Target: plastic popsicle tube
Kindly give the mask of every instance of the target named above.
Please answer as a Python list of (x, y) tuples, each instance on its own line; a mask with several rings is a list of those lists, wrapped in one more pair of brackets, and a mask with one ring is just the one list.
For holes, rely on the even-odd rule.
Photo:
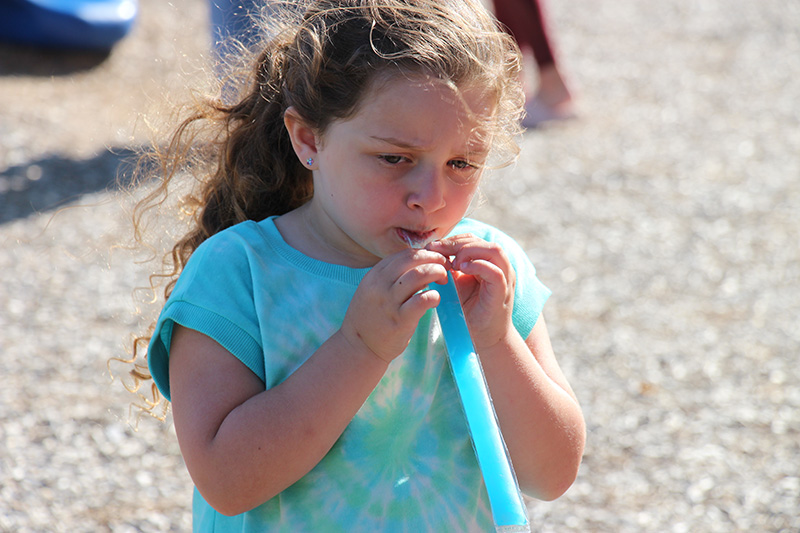
[(502, 436), (481, 365), (470, 336), (452, 273), (448, 273), (448, 281), (446, 285), (431, 284), (430, 288), (439, 292), (441, 299), (436, 310), (445, 342), (455, 383), (460, 396), (473, 445), (487, 490), (496, 531), (504, 533), (531, 532), (524, 503), (507, 449)]

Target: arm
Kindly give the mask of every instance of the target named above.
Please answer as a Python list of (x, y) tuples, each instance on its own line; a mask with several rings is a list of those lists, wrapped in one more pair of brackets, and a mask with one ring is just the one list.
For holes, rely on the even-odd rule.
[(527, 493), (542, 500), (552, 500), (563, 494), (575, 480), (582, 457), (585, 440), (585, 425), (579, 404), (557, 363), (551, 347), (544, 319), (540, 317), (528, 338), (524, 341), (514, 329), (508, 337), (493, 347), (479, 351), (481, 360), (502, 431), (521, 487)]
[(169, 368), (174, 423), (182, 454), (195, 485), (209, 504), (223, 514), (232, 515), (244, 512), (272, 498), (306, 474), (325, 456), (382, 377), (390, 361), (406, 347), (421, 316), (438, 302), (438, 294), (417, 293), (428, 284), (447, 276), (440, 254), (417, 250), (402, 252), (381, 262), (366, 275), (351, 302), (341, 329), (325, 342), (301, 367), (278, 386), (265, 391), (262, 381), (235, 357), (212, 339), (194, 330), (176, 326), (171, 342)]
[(430, 244), (428, 248), (453, 258), (452, 266), (472, 338), (482, 363), (500, 425), (522, 490), (545, 501), (562, 495), (575, 479), (582, 455), (585, 438), (584, 420), (576, 398), (559, 367), (554, 356), (544, 320), (541, 316), (526, 340), (521, 337), (514, 326), (511, 318), (514, 303), (515, 273), (501, 247), (469, 235), (461, 235)]
[(178, 327), (173, 334), (170, 362), (170, 381), (174, 422), (182, 454), (195, 484), (206, 500), (221, 513), (231, 515), (238, 514), (263, 503), (289, 486), (313, 468), (330, 449), (385, 372), (387, 364), (363, 350), (353, 349), (341, 333), (334, 334), (309, 360), (277, 387), (266, 392), (260, 379), (242, 363), (212, 339), (194, 330)]

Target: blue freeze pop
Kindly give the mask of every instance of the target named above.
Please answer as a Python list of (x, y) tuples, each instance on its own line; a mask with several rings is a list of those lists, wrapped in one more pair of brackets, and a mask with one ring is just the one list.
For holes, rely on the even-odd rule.
[(462, 403), (474, 448), (487, 490), (496, 531), (505, 533), (530, 531), (526, 510), (506, 447), (499, 427), (483, 371), (470, 336), (452, 274), (448, 272), (448, 282), (444, 285), (432, 283), (430, 288), (439, 292), (441, 299), (437, 311), (449, 358), (452, 372)]

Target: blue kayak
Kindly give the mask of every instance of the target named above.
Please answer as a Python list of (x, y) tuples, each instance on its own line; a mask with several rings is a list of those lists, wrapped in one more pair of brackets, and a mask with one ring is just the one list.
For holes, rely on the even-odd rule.
[(107, 50), (129, 33), (138, 12), (137, 0), (0, 0), (0, 40), (14, 43), (60, 49), (84, 49)]

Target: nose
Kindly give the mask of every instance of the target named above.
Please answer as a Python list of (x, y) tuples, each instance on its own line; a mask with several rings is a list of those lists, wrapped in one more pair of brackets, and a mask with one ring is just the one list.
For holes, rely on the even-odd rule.
[(408, 207), (415, 210), (420, 209), (426, 212), (433, 212), (447, 205), (445, 196), (446, 186), (445, 180), (447, 179), (443, 172), (432, 168), (420, 168), (410, 178), (410, 187), (407, 196), (407, 203)]

